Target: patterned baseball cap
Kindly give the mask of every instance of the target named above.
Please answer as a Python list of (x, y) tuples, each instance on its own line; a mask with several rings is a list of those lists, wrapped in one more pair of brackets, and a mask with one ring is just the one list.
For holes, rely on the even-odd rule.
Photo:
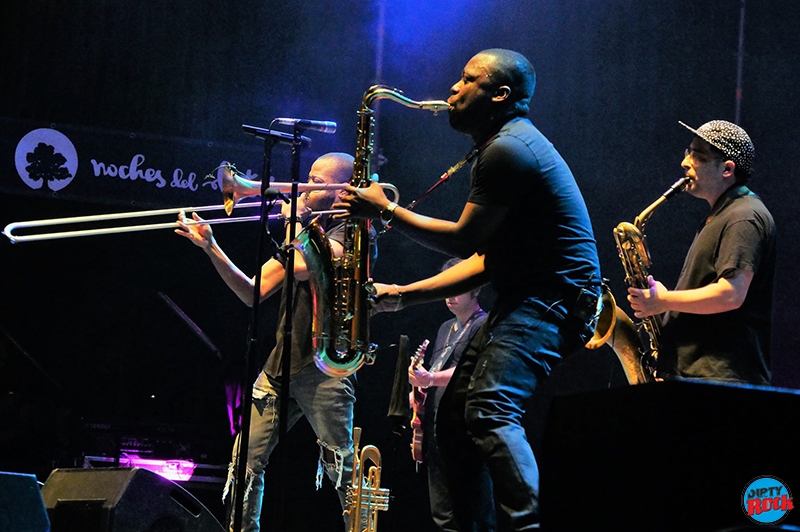
[(715, 120), (706, 123), (695, 129), (680, 121), (678, 123), (713, 146), (722, 151), (725, 156), (734, 162), (738, 168), (749, 176), (754, 155), (754, 146), (748, 134), (738, 125), (722, 120)]

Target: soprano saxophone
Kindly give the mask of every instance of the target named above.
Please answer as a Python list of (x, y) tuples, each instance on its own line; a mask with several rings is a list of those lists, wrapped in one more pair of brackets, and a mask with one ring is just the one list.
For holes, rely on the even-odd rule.
[[(365, 364), (374, 364), (376, 345), (370, 342), (368, 324), (370, 307), (369, 297), (374, 291), (370, 274), (370, 219), (347, 219), (345, 223), (344, 250), (342, 257), (334, 259), (330, 244), (316, 220), (300, 233), (295, 243), (295, 249), (301, 253), (308, 267), (313, 302), (312, 341), (316, 366), (325, 374), (335, 377), (344, 377), (354, 373)], [(436, 112), (449, 109), (449, 104), (442, 100), (417, 101), (407, 98), (400, 90), (382, 85), (374, 85), (363, 94), (359, 117), (353, 175), (349, 184), (361, 188), (368, 187), (372, 181), (371, 162), (373, 149), (375, 102), (381, 99), (390, 99), (405, 106)]]
[[(646, 317), (637, 325), (618, 307), (608, 287), (603, 285), (603, 308), (592, 339), (586, 344), (587, 348), (594, 349), (604, 344), (608, 344), (612, 347), (621, 363), (627, 379), (630, 385), (654, 381), (660, 344), (661, 318), (657, 315)], [(625, 271), (625, 281), (628, 286), (641, 289), (649, 289), (648, 270), (652, 263), (644, 234), (645, 225), (655, 209), (676, 194), (684, 190), (689, 181), (689, 177), (682, 177), (636, 217), (633, 223), (621, 222), (614, 228), (614, 235), (619, 255)], [(645, 347), (640, 334), (641, 329), (645, 331), (648, 341)]]

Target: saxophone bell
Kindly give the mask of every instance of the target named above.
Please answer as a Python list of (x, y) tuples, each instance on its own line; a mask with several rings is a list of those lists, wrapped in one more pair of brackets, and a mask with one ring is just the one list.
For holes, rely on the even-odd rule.
[(597, 349), (604, 345), (609, 345), (617, 356), (629, 384), (642, 384), (650, 381), (651, 370), (643, 355), (645, 351), (639, 329), (625, 312), (618, 307), (610, 287), (604, 282), (602, 287), (601, 310), (592, 337), (584, 346), (588, 349)]

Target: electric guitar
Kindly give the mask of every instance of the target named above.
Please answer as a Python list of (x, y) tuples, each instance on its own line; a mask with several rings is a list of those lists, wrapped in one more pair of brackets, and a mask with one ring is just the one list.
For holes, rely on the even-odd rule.
[[(412, 396), (411, 400), (412, 412), (411, 429), (412, 427), (412, 437), (411, 450), (413, 459), (418, 463), (423, 462), (422, 448), (423, 436), (423, 428), (424, 404), (428, 393), (419, 387), (412, 387)], [(424, 360), (425, 353), (430, 341), (426, 339), (419, 347), (410, 362), (410, 368), (415, 369), (421, 366)]]

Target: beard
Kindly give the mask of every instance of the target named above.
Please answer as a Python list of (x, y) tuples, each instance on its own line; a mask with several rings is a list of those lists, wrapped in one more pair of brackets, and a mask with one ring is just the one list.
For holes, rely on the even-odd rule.
[[(333, 203), (337, 202), (338, 196), (335, 191), (316, 191), (309, 193), (305, 205), (313, 211), (317, 211), (330, 210)], [(299, 203), (298, 206), (303, 204)]]
[(451, 107), (449, 111), (448, 118), (451, 128), (458, 132), (472, 136), (482, 131), (491, 121), (493, 109), (491, 107), (490, 102), (472, 101), (467, 106), (457, 107)]
[(476, 132), (480, 123), (480, 119), (473, 110), (469, 109), (456, 110), (451, 108), (448, 117), (449, 123), (452, 129), (462, 134), (471, 135)]
[(463, 120), (463, 116), (461, 112), (451, 107), (448, 112), (448, 120), (451, 127), (452, 128), (457, 131), (460, 131), (461, 124)]

